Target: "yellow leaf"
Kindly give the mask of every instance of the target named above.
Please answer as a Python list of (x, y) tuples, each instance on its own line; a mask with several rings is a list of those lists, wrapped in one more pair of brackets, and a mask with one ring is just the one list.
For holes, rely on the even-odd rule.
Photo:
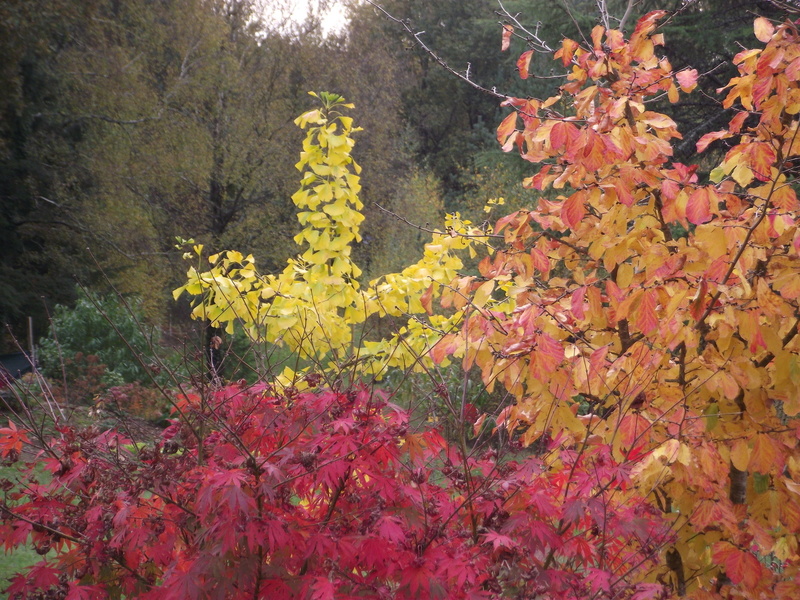
[(495, 286), (495, 280), (490, 280), (483, 283), (476, 291), (472, 300), (472, 305), (478, 308), (482, 308), (490, 298)]
[(691, 464), (693, 455), (691, 450), (689, 446), (685, 443), (681, 443), (680, 448), (677, 454), (677, 461), (683, 465), (688, 466)]
[(763, 17), (757, 17), (754, 22), (754, 32), (757, 39), (764, 43), (768, 43), (771, 39), (774, 33), (775, 29), (772, 23), (767, 19)]
[(740, 439), (735, 441), (733, 447), (731, 448), (730, 455), (731, 462), (735, 468), (741, 471), (747, 471), (750, 460), (751, 451), (747, 441)]
[(752, 170), (746, 165), (742, 163), (737, 165), (733, 170), (732, 175), (733, 179), (742, 187), (746, 187), (748, 185), (753, 181), (754, 177)]
[(772, 439), (767, 434), (758, 434), (755, 439), (753, 448), (748, 465), (749, 470), (761, 473), (769, 473), (777, 469), (782, 468), (782, 464), (779, 464), (779, 455)]
[(616, 281), (617, 285), (622, 289), (628, 288), (631, 284), (634, 274), (634, 267), (629, 263), (623, 263), (618, 266)]

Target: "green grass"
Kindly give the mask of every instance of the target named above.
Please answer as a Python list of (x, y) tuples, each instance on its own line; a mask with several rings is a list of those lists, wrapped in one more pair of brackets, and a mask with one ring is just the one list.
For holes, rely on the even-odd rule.
[(15, 574), (24, 570), (39, 561), (42, 557), (37, 554), (31, 546), (26, 546), (17, 549), (10, 553), (0, 553), (0, 599), (6, 599), (7, 595), (2, 591), (8, 587), (10, 580)]

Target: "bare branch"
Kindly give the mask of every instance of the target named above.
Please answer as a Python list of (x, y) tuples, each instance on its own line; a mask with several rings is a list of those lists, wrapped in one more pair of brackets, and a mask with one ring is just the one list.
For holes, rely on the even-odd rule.
[(510, 96), (497, 92), (496, 88), (489, 89), (482, 86), (471, 79), (469, 65), (463, 73), (458, 71), (453, 68), (432, 49), (425, 44), (421, 38), (425, 33), (424, 31), (415, 31), (411, 26), (407, 20), (403, 20), (396, 17), (391, 14), (385, 9), (371, 0), (366, 0), (366, 2), (382, 13), (385, 17), (401, 26), (414, 39), (418, 46), (432, 58), (442, 67), (455, 76), (477, 90), (494, 97), (503, 100), (510, 98)]

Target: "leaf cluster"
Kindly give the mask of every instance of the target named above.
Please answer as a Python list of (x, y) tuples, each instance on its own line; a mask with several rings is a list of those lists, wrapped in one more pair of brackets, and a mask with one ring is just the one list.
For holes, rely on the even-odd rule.
[[(600, 593), (635, 593), (647, 598), (657, 588), (633, 583), (633, 574), (655, 557), (654, 551), (672, 535), (654, 509), (619, 492), (630, 489), (629, 466), (616, 464), (605, 447), (578, 454), (556, 450), (540, 457), (501, 458), (495, 450), (468, 456), (446, 442), (435, 429), (412, 430), (408, 413), (387, 402), (383, 393), (358, 387), (338, 392), (326, 388), (279, 396), (263, 385), (247, 388), (231, 385), (207, 395), (189, 392), (175, 401), (175, 419), (154, 445), (140, 446), (111, 431), (64, 429), (59, 439), (47, 443), (42, 459), (53, 480), (39, 484), (31, 472), (18, 488), (4, 482), (0, 531), (6, 550), (31, 541), (39, 554), (52, 554), (10, 583), (9, 597), (100, 598), (114, 597), (161, 598), (490, 598), (547, 593), (550, 598), (577, 599)], [(33, 437), (12, 425), (0, 430), (0, 454), (13, 461)], [(19, 464), (23, 475), (33, 464)]]

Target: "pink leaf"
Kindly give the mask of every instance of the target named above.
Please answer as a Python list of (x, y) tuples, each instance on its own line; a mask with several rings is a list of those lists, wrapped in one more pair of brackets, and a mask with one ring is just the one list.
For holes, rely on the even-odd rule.
[(676, 78), (682, 90), (687, 93), (691, 92), (696, 87), (697, 83), (698, 73), (696, 69), (688, 69), (680, 71), (676, 74)]
[[(686, 216), (689, 221), (694, 224), (700, 224), (705, 223), (711, 220), (711, 204), (712, 190), (706, 186), (695, 190), (689, 197), (686, 207)], [(712, 194), (716, 199), (716, 193)]]
[(509, 49), (511, 37), (513, 33), (514, 28), (510, 25), (504, 23), (503, 28), (501, 48), (501, 51), (505, 51)]

